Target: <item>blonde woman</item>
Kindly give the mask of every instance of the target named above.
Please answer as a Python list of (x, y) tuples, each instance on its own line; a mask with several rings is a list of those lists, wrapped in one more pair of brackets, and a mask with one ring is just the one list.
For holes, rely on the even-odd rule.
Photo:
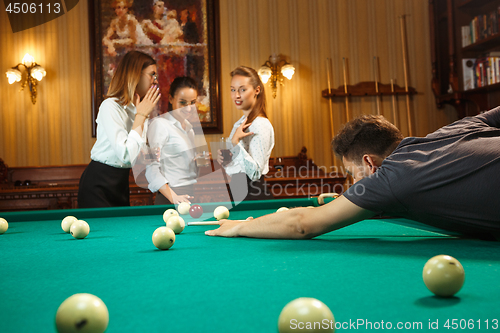
[[(225, 159), (219, 149), (217, 160), (224, 167), (226, 172), (231, 178), (230, 188), (235, 201), (246, 200), (253, 200), (272, 199), (273, 197), (266, 187), (263, 176), (269, 172), (269, 158), (274, 145), (274, 129), (267, 117), (266, 110), (266, 100), (264, 86), (256, 71), (252, 68), (241, 66), (231, 72), (231, 97), (236, 108), (243, 113), (242, 117), (235, 123), (229, 138), (234, 147), (230, 151), (229, 158)], [(248, 191), (243, 191), (243, 194), (234, 192), (240, 192), (241, 185), (246, 183)]]
[(111, 81), (107, 96), (100, 106), (97, 118), (97, 139), (91, 151), (91, 161), (81, 176), (78, 197), (78, 204), (80, 208), (129, 206), (129, 177), (130, 169), (140, 152), (146, 140), (145, 122), (159, 100), (161, 95), (157, 85), (156, 62), (150, 55), (137, 51), (132, 51), (127, 53), (119, 63)]

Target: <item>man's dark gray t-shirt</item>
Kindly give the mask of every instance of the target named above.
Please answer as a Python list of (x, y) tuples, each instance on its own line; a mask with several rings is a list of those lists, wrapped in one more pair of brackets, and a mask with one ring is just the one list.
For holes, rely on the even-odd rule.
[(359, 207), (381, 214), (405, 217), (413, 220), (444, 229), (468, 233), (498, 233), (500, 229), (500, 106), (480, 115), (459, 120), (428, 135), (424, 138), (410, 137), (403, 139), (393, 153), (384, 160), (381, 166), (374, 174), (359, 181), (345, 192), (344, 196)]

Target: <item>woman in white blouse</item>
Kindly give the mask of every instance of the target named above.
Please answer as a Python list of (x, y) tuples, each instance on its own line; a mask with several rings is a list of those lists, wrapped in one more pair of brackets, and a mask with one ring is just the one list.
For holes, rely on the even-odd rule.
[(155, 201), (156, 205), (186, 202), (190, 203), (189, 199), (193, 197), (197, 174), (197, 169), (195, 163), (195, 135), (192, 124), (187, 120), (193, 116), (198, 117), (196, 106), (198, 91), (196, 81), (189, 77), (177, 77), (171, 84), (169, 92), (169, 112), (153, 119), (149, 126), (147, 135), (149, 146), (159, 154), (159, 160), (149, 165), (146, 169), (146, 177), (149, 183), (148, 188), (153, 192), (157, 192)]
[[(243, 115), (234, 125), (229, 138), (233, 146), (230, 151), (230, 159), (225, 161), (222, 154), (219, 150), (217, 160), (224, 168), (226, 172), (231, 178), (230, 187), (234, 201), (272, 199), (272, 195), (265, 185), (264, 176), (269, 172), (269, 158), (274, 145), (274, 130), (266, 114), (266, 100), (264, 86), (256, 71), (252, 68), (241, 66), (231, 72), (231, 97), (237, 109), (242, 111)], [(247, 191), (240, 192), (241, 186), (247, 184)]]
[(156, 62), (150, 55), (137, 51), (132, 51), (127, 53), (119, 63), (110, 83), (106, 99), (101, 104), (97, 118), (97, 139), (91, 151), (91, 161), (81, 176), (78, 195), (78, 204), (80, 208), (130, 206), (129, 193), (129, 176), (130, 170), (145, 143), (145, 122), (159, 100), (161, 95), (157, 86)]

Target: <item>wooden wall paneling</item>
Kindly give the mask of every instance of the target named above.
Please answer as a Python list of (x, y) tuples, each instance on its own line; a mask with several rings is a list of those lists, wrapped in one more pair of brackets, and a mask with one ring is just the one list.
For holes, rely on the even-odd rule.
[[(350, 84), (373, 79), (373, 56), (379, 56), (381, 82), (388, 84), (393, 77), (399, 85), (404, 85), (398, 20), (397, 15), (409, 14), (407, 22), (411, 85), (420, 93), (411, 99), (416, 135), (423, 136), (457, 118), (449, 108), (437, 110), (431, 90), (431, 66), (428, 24), (428, 2), (420, 0), (317, 0), (313, 1), (291, 0), (220, 0), (221, 74), (221, 106), (223, 110), (223, 136), (228, 136), (235, 121), (241, 117), (241, 112), (235, 109), (230, 97), (230, 71), (239, 65), (246, 65), (258, 69), (272, 53), (282, 53), (297, 69), (292, 80), (279, 87), (276, 99), (271, 98), (270, 88), (266, 88), (269, 116), (276, 131), (276, 143), (273, 156), (295, 155), (304, 144), (315, 163), (322, 166), (341, 165), (340, 159), (333, 160), (330, 152), (329, 105), (320, 92), (327, 87), (325, 58), (332, 57), (333, 87), (342, 84), (342, 57), (348, 58)], [(0, 155), (10, 167), (23, 166), (69, 164), (85, 164), (90, 160), (90, 149), (95, 141), (90, 134), (90, 72), (87, 0), (81, 0), (76, 7), (67, 14), (43, 25), (13, 35), (5, 11), (0, 11), (0, 48), (5, 51), (0, 59), (0, 66), (3, 71), (19, 62), (27, 51), (47, 69), (47, 75), (39, 85), (39, 96), (36, 106), (32, 105), (26, 91), (19, 93), (19, 84), (9, 85), (3, 74), (0, 80), (0, 98), (4, 101), (0, 115)], [(377, 112), (374, 97), (350, 98), (350, 106), (354, 115)], [(333, 103), (334, 129), (338, 131), (344, 123), (344, 103)], [(403, 132), (407, 134), (404, 98), (398, 98), (397, 104)], [(387, 118), (391, 121), (391, 99), (385, 96), (382, 100), (382, 108)], [(219, 140), (221, 135), (207, 135), (207, 141)]]

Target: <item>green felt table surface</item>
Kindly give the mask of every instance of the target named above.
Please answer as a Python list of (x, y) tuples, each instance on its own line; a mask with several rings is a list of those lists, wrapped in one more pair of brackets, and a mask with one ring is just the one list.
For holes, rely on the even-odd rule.
[[(500, 243), (460, 238), (440, 233), (404, 219), (370, 219), (311, 240), (277, 240), (207, 237), (203, 232), (216, 226), (187, 226), (183, 233), (177, 236), (174, 246), (166, 251), (157, 250), (150, 240), (155, 229), (165, 225), (161, 215), (168, 206), (151, 206), (102, 209), (9, 213), (0, 214), (10, 222), (8, 231), (0, 237), (0, 332), (55, 332), (55, 314), (60, 304), (68, 297), (76, 293), (91, 293), (101, 298), (109, 308), (110, 320), (107, 332), (276, 332), (279, 313), (288, 302), (299, 297), (314, 297), (328, 305), (338, 322), (345, 326), (337, 332), (353, 329), (352, 322), (358, 323), (357, 329), (372, 331), (366, 321), (395, 329), (399, 323), (411, 325), (415, 331), (421, 322), (421, 331), (487, 331), (500, 331)], [(422, 282), (422, 269), (428, 259), (437, 254), (446, 254), (456, 257), (462, 264), (466, 273), (465, 285), (455, 297), (446, 299), (433, 296)], [(281, 206), (292, 207), (318, 205), (313, 199), (290, 199), (240, 204), (231, 210), (231, 219), (244, 219), (250, 216), (257, 217), (274, 212)], [(61, 219), (67, 215), (73, 215), (88, 222), (91, 229), (89, 236), (80, 241), (61, 231)], [(203, 205), (205, 212), (200, 220), (209, 220), (216, 204)], [(467, 323), (467, 328), (454, 330), (444, 327), (448, 319), (450, 326)], [(438, 330), (429, 330), (429, 323), (437, 322)], [(186, 221), (195, 220), (187, 216)]]

